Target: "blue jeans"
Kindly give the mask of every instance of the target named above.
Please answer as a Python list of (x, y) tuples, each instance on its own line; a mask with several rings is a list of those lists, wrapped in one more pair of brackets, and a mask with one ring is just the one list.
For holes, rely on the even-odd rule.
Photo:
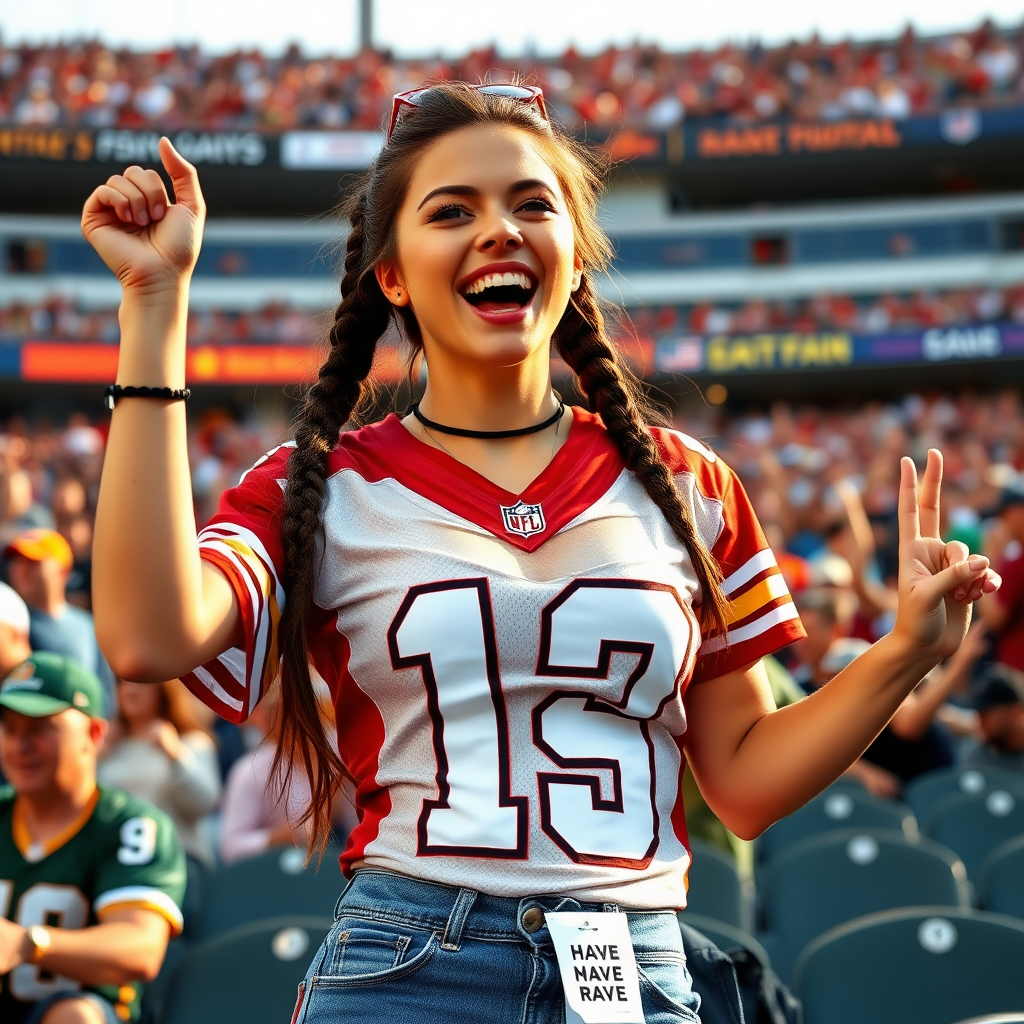
[[(584, 903), (555, 895), (507, 899), (378, 870), (359, 870), (336, 905), (335, 923), (301, 982), (295, 1024), (564, 1024), (564, 999), (552, 942), (540, 911), (618, 911), (617, 904)], [(628, 921), (637, 961), (646, 1024), (698, 1024), (699, 997), (692, 991), (675, 912), (629, 912)]]

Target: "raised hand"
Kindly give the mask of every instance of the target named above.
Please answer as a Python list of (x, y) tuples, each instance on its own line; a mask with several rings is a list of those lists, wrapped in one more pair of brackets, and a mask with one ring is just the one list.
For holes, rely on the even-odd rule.
[(125, 292), (140, 296), (177, 292), (190, 276), (199, 254), (206, 211), (195, 168), (179, 154), (165, 136), (159, 143), (161, 160), (172, 181), (176, 202), (170, 205), (164, 183), (155, 170), (132, 166), (94, 190), (85, 203), (81, 224), (83, 234), (120, 281)]
[(990, 567), (987, 557), (970, 553), (965, 545), (958, 541), (944, 543), (939, 536), (942, 455), (931, 448), (919, 492), (915, 465), (910, 458), (902, 458), (899, 503), (899, 600), (894, 633), (901, 635), (923, 654), (932, 654), (937, 661), (946, 658), (960, 647), (969, 627), (973, 603), (984, 594), (994, 592), (1001, 584), (1000, 578)]

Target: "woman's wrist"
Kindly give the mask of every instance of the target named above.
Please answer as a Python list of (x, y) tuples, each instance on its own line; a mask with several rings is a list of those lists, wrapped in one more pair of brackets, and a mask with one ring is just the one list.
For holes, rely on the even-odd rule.
[(143, 296), (126, 292), (119, 311), (121, 338), (116, 383), (122, 386), (169, 387), (177, 389), (185, 386), (185, 359), (188, 312), (188, 289), (186, 281), (181, 288)]
[(901, 679), (913, 676), (915, 684), (942, 661), (941, 656), (922, 648), (894, 629), (876, 642), (875, 646), (885, 663), (892, 671), (895, 677)]

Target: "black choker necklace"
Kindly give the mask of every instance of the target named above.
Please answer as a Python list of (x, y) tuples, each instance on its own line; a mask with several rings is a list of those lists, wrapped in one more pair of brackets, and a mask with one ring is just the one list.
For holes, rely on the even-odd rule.
[(488, 431), (465, 429), (444, 425), (427, 418), (419, 409), (419, 403), (414, 403), (408, 411), (422, 424), (429, 429), (450, 435), (480, 439), (503, 439), (522, 436), (542, 431), (556, 423), (563, 415), (565, 407), (560, 398), (558, 407), (555, 413), (547, 419), (534, 425), (522, 428), (505, 430)]

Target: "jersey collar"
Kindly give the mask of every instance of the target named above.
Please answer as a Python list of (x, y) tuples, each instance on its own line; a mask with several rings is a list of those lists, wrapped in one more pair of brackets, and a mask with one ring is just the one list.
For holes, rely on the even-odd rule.
[(77, 817), (59, 834), (43, 842), (33, 842), (24, 820), (22, 798), (16, 797), (12, 812), (12, 838), (23, 859), (30, 863), (36, 863), (45, 859), (68, 842), (81, 831), (92, 815), (100, 796), (100, 788), (96, 787), (91, 796)]
[[(407, 430), (395, 413), (365, 428), (343, 434), (329, 462), (330, 474), (349, 468), (357, 470), (368, 482), (389, 478), (523, 551), (534, 551), (606, 493), (625, 467), (599, 416), (573, 406), (573, 419), (566, 441), (542, 471), (519, 495), (506, 490), (446, 453), (423, 442)], [(525, 517), (514, 518), (516, 508), (539, 508), (531, 525), (543, 524), (542, 530), (518, 533), (514, 529)]]

